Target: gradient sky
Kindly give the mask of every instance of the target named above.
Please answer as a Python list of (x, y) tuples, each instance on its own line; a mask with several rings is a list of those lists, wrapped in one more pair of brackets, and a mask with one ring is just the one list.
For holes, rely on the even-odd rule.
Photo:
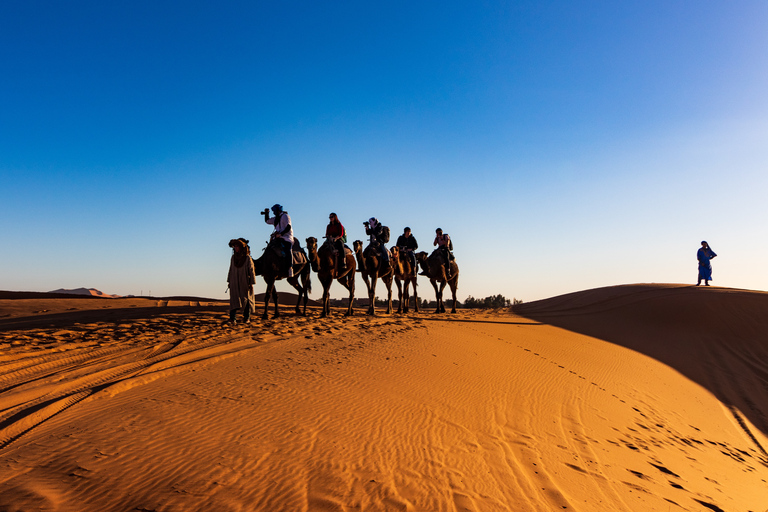
[[(705, 239), (720, 256), (713, 261), (715, 285), (768, 291), (766, 220), (768, 216), (768, 3), (764, 1), (613, 1), (269, 2), (67, 1), (3, 0), (0, 13), (0, 289), (44, 291), (92, 286), (110, 294), (190, 295), (225, 298), (230, 238), (246, 237), (258, 255), (272, 230), (257, 212), (278, 202), (292, 215), (296, 237), (323, 236), (329, 212), (336, 211), (352, 239), (364, 238), (363, 220), (375, 215), (397, 235), (408, 224), (422, 247), (430, 250), (436, 226), (451, 234), (461, 271), (459, 299), (499, 294), (527, 301), (594, 287), (641, 282), (696, 283), (696, 250)], [(432, 287), (423, 279), (419, 294), (433, 299)], [(357, 281), (358, 297), (366, 294), (362, 278)], [(313, 298), (321, 296), (316, 277)], [(331, 295), (344, 296), (338, 284)]]

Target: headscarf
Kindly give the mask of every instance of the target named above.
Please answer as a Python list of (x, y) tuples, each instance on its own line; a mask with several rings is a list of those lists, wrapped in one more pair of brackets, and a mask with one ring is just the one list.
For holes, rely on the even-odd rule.
[[(229, 246), (233, 248), (233, 261), (235, 266), (239, 268), (243, 266), (247, 259), (250, 255), (249, 241), (243, 238), (239, 238), (230, 240)], [(239, 246), (241, 250), (239, 252), (235, 252), (234, 249), (235, 246)]]

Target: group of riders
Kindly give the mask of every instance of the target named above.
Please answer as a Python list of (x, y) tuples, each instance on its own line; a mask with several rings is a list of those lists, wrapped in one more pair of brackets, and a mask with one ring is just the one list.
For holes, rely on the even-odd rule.
[[(255, 308), (254, 295), (254, 286), (256, 273), (247, 240), (243, 238), (230, 240), (229, 245), (233, 250), (227, 281), (230, 293), (230, 322), (234, 323), (237, 310), (243, 310), (243, 321), (249, 322), (251, 311)], [(294, 277), (293, 272), (294, 253), (305, 255), (298, 241), (294, 237), (291, 217), (280, 204), (276, 204), (262, 211), (266, 223), (274, 227), (268, 247), (279, 259), (282, 263), (280, 271), (281, 276), (290, 278)], [(345, 248), (347, 240), (346, 230), (335, 213), (331, 213), (325, 235), (326, 243), (335, 249), (336, 255), (337, 275), (343, 274), (347, 269)], [(389, 228), (381, 224), (377, 218), (373, 217), (364, 222), (365, 232), (370, 238), (370, 247), (380, 252), (381, 269), (390, 266), (391, 257), (386, 245), (389, 241)], [(434, 253), (441, 257), (445, 270), (445, 275), (448, 280), (452, 278), (450, 264), (453, 259), (451, 238), (438, 227), (433, 245), (437, 247)], [(418, 270), (416, 252), (418, 244), (409, 227), (405, 227), (402, 235), (398, 237), (396, 244), (400, 253), (411, 259), (412, 277), (416, 277)], [(419, 275), (427, 275), (426, 269)]]
[[(271, 207), (271, 217), (269, 208), (262, 211), (266, 223), (275, 227), (270, 238), (270, 244), (278, 246), (287, 266), (288, 277), (292, 277), (292, 251), (301, 251), (299, 242), (294, 238), (290, 215), (284, 210), (282, 205), (276, 204)], [(336, 213), (330, 213), (325, 235), (326, 240), (336, 249), (338, 270), (342, 273), (346, 268), (345, 245), (347, 241), (346, 231)], [(386, 246), (389, 241), (389, 229), (379, 222), (377, 218), (373, 217), (363, 223), (365, 227), (365, 232), (369, 237), (371, 246), (379, 250), (384, 268), (390, 264), (390, 253)], [(410, 259), (414, 278), (417, 274), (417, 268), (416, 251), (418, 244), (409, 227), (405, 227), (402, 235), (397, 238), (396, 245), (400, 251)], [(453, 248), (450, 236), (443, 232), (441, 228), (437, 228), (433, 244), (442, 255), (447, 279), (451, 279), (450, 261), (454, 259), (452, 252)], [(424, 271), (420, 275), (427, 275)]]

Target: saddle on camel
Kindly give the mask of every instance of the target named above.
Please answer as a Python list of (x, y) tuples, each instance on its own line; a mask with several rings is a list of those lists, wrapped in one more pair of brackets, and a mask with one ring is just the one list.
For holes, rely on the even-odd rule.
[(339, 271), (344, 271), (346, 268), (346, 260), (345, 247), (348, 251), (350, 249), (346, 247), (347, 237), (346, 230), (340, 221), (336, 213), (329, 213), (329, 223), (326, 229), (326, 233), (325, 235), (326, 241), (323, 245), (330, 244), (334, 254), (337, 259), (337, 266)]
[(430, 255), (423, 251), (417, 254), (417, 260), (422, 269), (421, 275), (427, 275), (435, 291), (437, 304), (436, 313), (444, 313), (445, 309), (443, 301), (443, 292), (446, 285), (451, 289), (453, 302), (451, 312), (456, 313), (456, 291), (458, 286), (459, 268), (455, 260), (450, 258), (442, 248), (438, 248)]
[(399, 245), (392, 248), (394, 280), (398, 290), (398, 313), (408, 313), (410, 305), (410, 287), (413, 287), (414, 305), (415, 310), (418, 314), (420, 308), (417, 290), (416, 258), (414, 253), (404, 250)]
[[(387, 313), (392, 313), (392, 284), (394, 273), (392, 260), (386, 252), (386, 248), (379, 244), (370, 243), (363, 252), (363, 242), (357, 239), (353, 244), (358, 266), (368, 291), (369, 303), (367, 314), (371, 315), (375, 315), (375, 291), (377, 279), (381, 279), (384, 283), (387, 289)], [(387, 254), (386, 260), (382, 255)]]
[[(452, 253), (453, 247), (451, 239), (448, 233), (444, 234), (441, 228), (436, 228), (436, 236), (433, 245), (438, 247), (430, 256), (430, 258), (439, 256), (443, 264), (447, 281), (452, 278), (452, 267), (451, 262), (455, 259)], [(425, 270), (419, 275), (429, 275)]]
[[(335, 245), (334, 241), (327, 239), (319, 249), (317, 245), (317, 239), (309, 236), (306, 240), (310, 263), (312, 268), (317, 274), (323, 288), (322, 307), (321, 317), (327, 316), (330, 312), (330, 288), (334, 278), (349, 291), (349, 303), (346, 315), (352, 315), (355, 286), (355, 273), (356, 267), (355, 258), (351, 250), (342, 244), (343, 252), (341, 256)], [(341, 258), (345, 259), (343, 268), (340, 263)]]

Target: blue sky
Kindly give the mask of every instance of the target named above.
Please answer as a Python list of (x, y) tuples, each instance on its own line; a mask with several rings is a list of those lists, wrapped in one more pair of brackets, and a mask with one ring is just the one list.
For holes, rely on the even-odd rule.
[[(336, 211), (353, 239), (364, 238), (362, 222), (374, 215), (397, 234), (408, 224), (423, 248), (430, 248), (436, 226), (452, 235), (461, 272), (459, 299), (497, 294), (531, 300), (593, 287), (640, 282), (696, 282), (696, 250), (705, 238), (720, 256), (713, 262), (715, 285), (768, 290), (768, 274), (765, 270), (768, 168), (768, 4), (762, 1), (596, 2), (235, 2), (52, 2), (7, 0), (0, 8), (0, 289), (44, 291), (85, 286), (111, 293), (225, 297), (230, 238), (244, 236), (257, 254), (271, 231), (257, 212), (279, 201), (291, 213), (297, 237), (323, 236), (329, 211)], [(430, 299), (432, 287), (424, 280), (419, 292)]]

